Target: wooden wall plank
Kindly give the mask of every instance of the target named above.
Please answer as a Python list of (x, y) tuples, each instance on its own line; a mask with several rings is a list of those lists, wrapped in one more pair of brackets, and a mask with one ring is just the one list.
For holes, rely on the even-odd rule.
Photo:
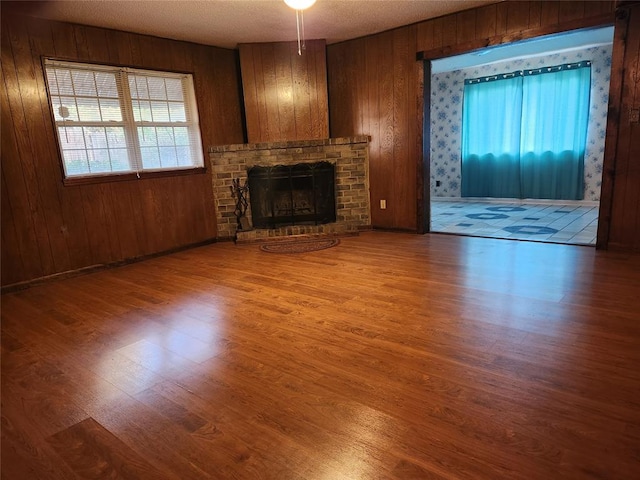
[(507, 33), (515, 33), (523, 31), (529, 28), (529, 14), (530, 6), (528, 2), (508, 2), (507, 7)]
[(596, 16), (602, 14), (606, 13), (611, 10), (610, 4), (616, 2), (596, 1), (586, 1), (583, 3), (584, 11), (584, 17)]
[(541, 11), (541, 23), (546, 26), (557, 25), (559, 22), (559, 4), (563, 2), (555, 0), (550, 1), (544, 1), (544, 7)]
[(441, 18), (442, 28), (442, 41), (443, 45), (453, 45), (458, 43), (457, 41), (458, 19), (457, 15), (453, 14)]
[(274, 43), (276, 93), (278, 116), (279, 116), (281, 140), (293, 140), (297, 139), (295, 110), (293, 98), (293, 77), (291, 63), (291, 54), (290, 43)]
[(420, 22), (417, 26), (418, 32), (417, 36), (418, 38), (417, 43), (419, 51), (431, 50), (436, 47), (434, 45), (434, 21), (426, 21)]
[[(62, 188), (62, 175), (56, 150), (55, 138), (46, 135), (44, 139), (36, 138), (32, 140), (37, 156), (38, 165), (36, 171), (41, 198), (47, 199), (43, 205), (53, 256), (55, 271), (65, 271), (73, 268), (61, 206)], [(50, 22), (35, 19), (28, 24), (24, 23), (18, 28), (23, 28), (29, 39), (29, 51), (24, 51), (24, 58), (21, 62), (26, 68), (23, 73), (28, 72), (28, 76), (33, 79), (30, 88), (33, 101), (23, 103), (29, 132), (36, 132), (46, 130), (53, 130), (53, 124), (47, 102), (45, 82), (41, 56), (32, 54), (37, 51), (50, 56), (54, 51), (53, 40)], [(22, 79), (21, 86), (26, 83)]]
[(295, 122), (295, 135), (299, 138), (312, 138), (311, 133), (311, 105), (310, 101), (307, 57), (314, 52), (305, 50), (302, 55), (297, 55), (297, 50), (294, 43), (289, 45), (289, 55), (291, 59), (291, 75), (292, 91), (293, 115)]
[(240, 63), (243, 81), (243, 91), (245, 104), (255, 105), (256, 108), (247, 109), (245, 114), (247, 131), (256, 132), (261, 131), (260, 114), (260, 108), (258, 102), (258, 83), (255, 76), (255, 69), (254, 48), (253, 44), (244, 44), (239, 46), (240, 54)]
[[(49, 234), (43, 209), (43, 201), (40, 196), (36, 174), (37, 149), (34, 143), (38, 139), (28, 131), (28, 119), (25, 110), (25, 103), (29, 107), (35, 100), (33, 96), (33, 74), (25, 76), (23, 83), (17, 73), (23, 70), (28, 71), (28, 66), (23, 64), (25, 53), (29, 48), (28, 37), (20, 20), (16, 19), (11, 26), (5, 25), (2, 29), (2, 62), (4, 81), (8, 100), (5, 107), (10, 113), (10, 124), (14, 130), (16, 165), (6, 165), (5, 173), (8, 187), (17, 190), (12, 203), (19, 205), (21, 216), (26, 214), (25, 225), (29, 225), (23, 232), (22, 241), (33, 243), (37, 253), (32, 261), (39, 263), (34, 266), (39, 275), (47, 275), (55, 271), (55, 266), (49, 238)], [(3, 168), (5, 165), (5, 155), (3, 151)], [(31, 230), (31, 235), (26, 233)]]
[[(476, 11), (476, 38), (490, 38), (497, 35), (497, 7), (495, 3), (478, 9)], [(418, 43), (418, 50), (422, 47)]]
[(349, 96), (355, 89), (348, 86), (346, 54), (349, 44), (343, 43), (331, 47), (328, 52), (326, 61), (334, 67), (328, 73), (329, 90), (331, 94), (331, 103), (334, 105), (344, 105), (348, 107), (344, 108), (329, 109), (330, 119), (330, 137), (336, 137), (340, 136), (342, 132), (348, 131), (353, 132), (357, 132), (357, 127), (351, 123), (351, 114), (358, 105), (349, 103)]
[[(230, 50), (217, 49), (215, 62), (210, 61), (200, 65), (197, 71), (208, 75), (208, 80), (199, 90), (199, 100), (209, 96), (216, 108), (205, 112), (208, 117), (215, 113), (219, 121), (211, 124), (207, 130), (207, 137), (202, 137), (211, 139), (217, 136), (220, 143), (214, 143), (207, 141), (204, 145), (205, 149), (210, 145), (217, 145), (233, 142), (229, 139), (238, 139), (238, 132), (242, 132), (240, 143), (246, 141), (245, 127), (241, 110), (242, 97), (238, 55), (236, 51)], [(217, 64), (238, 66), (238, 68), (218, 68)], [(211, 88), (212, 84), (220, 88)], [(214, 132), (217, 127), (218, 133)]]
[(356, 46), (356, 50), (358, 53), (353, 60), (354, 75), (356, 76), (358, 84), (357, 91), (357, 103), (363, 107), (358, 110), (359, 115), (356, 117), (359, 127), (356, 131), (358, 135), (368, 135), (369, 126), (369, 112), (370, 104), (367, 89), (367, 79), (362, 75), (362, 71), (366, 71), (367, 57), (362, 53), (366, 51), (366, 39), (358, 39)]
[[(399, 206), (393, 202), (394, 156), (394, 99), (394, 86), (393, 31), (382, 33), (379, 51), (378, 68), (380, 123), (380, 150), (379, 157), (371, 162), (370, 180), (371, 184), (371, 199), (375, 207), (372, 212), (372, 226), (387, 226), (393, 228), (395, 224), (392, 211)], [(380, 209), (380, 200), (386, 200), (388, 204), (387, 209)]]
[[(267, 93), (267, 88), (269, 85), (268, 80), (265, 79), (266, 75), (261, 77), (255, 77), (256, 94), (257, 102), (257, 114), (259, 118), (259, 131), (264, 133), (264, 138), (272, 138), (272, 136), (279, 136), (279, 120), (277, 123), (274, 118), (269, 116), (271, 101), (272, 100)], [(258, 72), (266, 71), (264, 59), (265, 52), (253, 50), (254, 60), (254, 75)], [(247, 127), (247, 142), (251, 139), (248, 126)], [(244, 77), (242, 74), (243, 86), (244, 84)], [(269, 124), (270, 117), (273, 124)], [(268, 61), (268, 65), (272, 65)], [(248, 110), (245, 108), (245, 112)], [(246, 115), (249, 115), (248, 111)]]
[(315, 53), (314, 57), (315, 61), (315, 80), (317, 97), (315, 107), (318, 113), (318, 126), (317, 124), (318, 137), (312, 138), (329, 138), (329, 111), (327, 69), (326, 48), (326, 42), (322, 40), (312, 42), (312, 48)]
[(326, 56), (324, 64), (320, 63), (320, 59), (326, 55), (324, 45), (318, 42), (313, 42), (307, 45), (307, 50), (313, 50), (312, 54), (303, 56), (303, 60), (306, 64), (306, 79), (309, 98), (309, 138), (329, 138), (328, 125), (328, 104), (326, 99), (327, 92), (327, 88), (322, 89), (322, 78), (324, 75), (325, 80), (324, 84), (327, 85), (326, 74)]
[(542, 27), (542, 10), (543, 6), (541, 1), (530, 1), (529, 4), (529, 23), (528, 28), (532, 29), (536, 29)]
[[(409, 183), (414, 187), (413, 195), (408, 197), (407, 204), (413, 201), (413, 210), (407, 215), (402, 223), (409, 229), (415, 229), (422, 234), (426, 230), (419, 224), (415, 224), (416, 219), (420, 218), (424, 215), (425, 199), (423, 195), (424, 189), (423, 134), (423, 122), (415, 120), (423, 117), (425, 111), (424, 102), (424, 62), (410, 58), (408, 64), (408, 73), (409, 77), (408, 88), (408, 101), (407, 114), (408, 128), (407, 139), (409, 147), (407, 163), (410, 167)], [(414, 48), (417, 43), (417, 25), (409, 29), (408, 48)], [(419, 213), (418, 209), (423, 210)]]
[(456, 43), (465, 43), (474, 39), (477, 38), (476, 27), (477, 23), (476, 14), (476, 10), (471, 9), (462, 12), (456, 15), (456, 24), (457, 30)]
[(415, 36), (410, 41), (414, 28), (393, 31), (393, 160), (393, 180), (391, 197), (387, 199), (387, 208), (393, 216), (393, 228), (412, 228), (415, 224), (415, 206), (416, 190), (415, 163), (409, 160), (409, 154), (412, 142), (410, 136), (411, 131), (410, 122), (415, 117), (411, 105), (415, 103), (409, 96), (409, 83), (414, 80), (412, 68), (415, 60), (411, 58), (410, 52), (415, 48)]
[[(23, 251), (22, 246), (17, 236), (16, 228), (13, 216), (13, 212), (8, 194), (8, 187), (5, 179), (4, 172), (2, 172), (0, 189), (1, 225), (0, 231), (2, 244), (1, 255), (1, 260), (6, 272), (16, 272), (23, 271), (25, 268), (23, 261)], [(3, 278), (3, 282), (10, 283), (17, 280), (12, 278)]]
[(508, 31), (508, 17), (509, 3), (505, 2), (501, 2), (496, 5), (496, 35), (505, 35)]
[[(284, 133), (281, 128), (281, 123), (278, 106), (279, 102), (276, 77), (276, 68), (275, 45), (266, 45), (260, 49), (263, 68), (264, 95), (266, 100), (266, 119), (268, 126), (266, 132), (247, 132), (249, 142), (269, 141), (273, 141), (284, 138)], [(245, 112), (250, 107), (245, 104)]]
[(584, 1), (577, 1), (565, 2), (567, 1), (559, 3), (558, 19), (560, 23), (564, 23), (573, 21), (584, 17)]
[(64, 187), (54, 126), (51, 118), (40, 59), (42, 55), (78, 61), (121, 64), (142, 68), (193, 72), (199, 109), (203, 146), (243, 142), (244, 138), (240, 106), (237, 57), (234, 51), (122, 32), (23, 17), (2, 3), (2, 81), (0, 85), (0, 98), (2, 102), (2, 173), (6, 188), (3, 192), (3, 259), (12, 258), (16, 261), (2, 261), (2, 286), (8, 285), (97, 264), (122, 261), (213, 239), (216, 235), (213, 192), (210, 175), (199, 174)]
[(248, 141), (252, 143), (259, 142), (327, 138), (329, 134), (329, 123), (325, 40), (306, 40), (306, 47), (300, 56), (297, 52), (297, 42), (281, 42), (257, 44), (242, 44), (239, 48), (243, 89), (246, 93), (244, 98), (247, 121), (247, 131)]
[[(381, 156), (381, 120), (382, 118), (380, 104), (380, 84), (377, 78), (380, 72), (378, 62), (378, 58), (381, 42), (381, 36), (377, 35), (366, 39), (365, 53), (366, 63), (365, 77), (368, 81), (365, 84), (365, 88), (368, 98), (368, 117), (365, 124), (366, 131), (361, 132), (370, 136), (369, 152), (370, 158), (370, 195), (372, 224), (385, 225), (380, 218), (380, 206), (379, 201), (383, 196), (383, 192), (379, 192), (378, 182), (376, 174), (377, 170), (376, 164)], [(349, 131), (347, 130), (339, 133), (338, 135), (347, 135)], [(339, 115), (341, 111), (336, 105), (336, 114)], [(334, 92), (330, 92), (333, 98)]]

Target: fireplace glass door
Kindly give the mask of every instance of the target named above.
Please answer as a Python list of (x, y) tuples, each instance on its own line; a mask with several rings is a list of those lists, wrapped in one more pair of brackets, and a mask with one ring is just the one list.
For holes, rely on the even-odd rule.
[(335, 182), (335, 166), (328, 162), (319, 162), (315, 163), (303, 163), (294, 165), (260, 166), (252, 167), (248, 172), (249, 191), (251, 210), (254, 228), (274, 228), (291, 225), (317, 225), (336, 221)]

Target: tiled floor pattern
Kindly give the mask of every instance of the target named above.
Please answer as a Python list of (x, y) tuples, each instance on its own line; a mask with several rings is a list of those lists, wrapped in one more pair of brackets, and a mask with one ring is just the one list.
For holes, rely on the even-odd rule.
[(484, 237), (514, 239), (580, 245), (595, 245), (596, 241), (598, 214), (598, 206), (584, 206), (559, 202), (541, 204), (527, 203), (518, 201), (499, 203), (475, 200), (463, 201), (446, 201), (431, 199), (431, 231)]

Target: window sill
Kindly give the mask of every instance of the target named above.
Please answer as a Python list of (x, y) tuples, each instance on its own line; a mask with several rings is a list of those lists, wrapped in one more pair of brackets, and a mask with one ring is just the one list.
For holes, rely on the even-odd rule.
[(89, 176), (77, 177), (68, 177), (63, 179), (64, 186), (73, 186), (106, 183), (128, 181), (142, 180), (178, 176), (199, 174), (203, 174), (207, 172), (206, 167), (199, 167), (197, 168), (174, 170), (140, 172), (141, 173), (130, 172), (119, 174), (113, 174)]

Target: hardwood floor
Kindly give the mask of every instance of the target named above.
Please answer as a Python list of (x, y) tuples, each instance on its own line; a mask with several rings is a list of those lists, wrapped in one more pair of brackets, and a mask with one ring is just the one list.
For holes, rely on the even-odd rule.
[(216, 244), (84, 276), (57, 281), (2, 296), (2, 479), (124, 478), (129, 479), (525, 479), (640, 478), (640, 258), (582, 247), (463, 237), (369, 232), (345, 239), (335, 248), (298, 255), (269, 254), (252, 245)]

